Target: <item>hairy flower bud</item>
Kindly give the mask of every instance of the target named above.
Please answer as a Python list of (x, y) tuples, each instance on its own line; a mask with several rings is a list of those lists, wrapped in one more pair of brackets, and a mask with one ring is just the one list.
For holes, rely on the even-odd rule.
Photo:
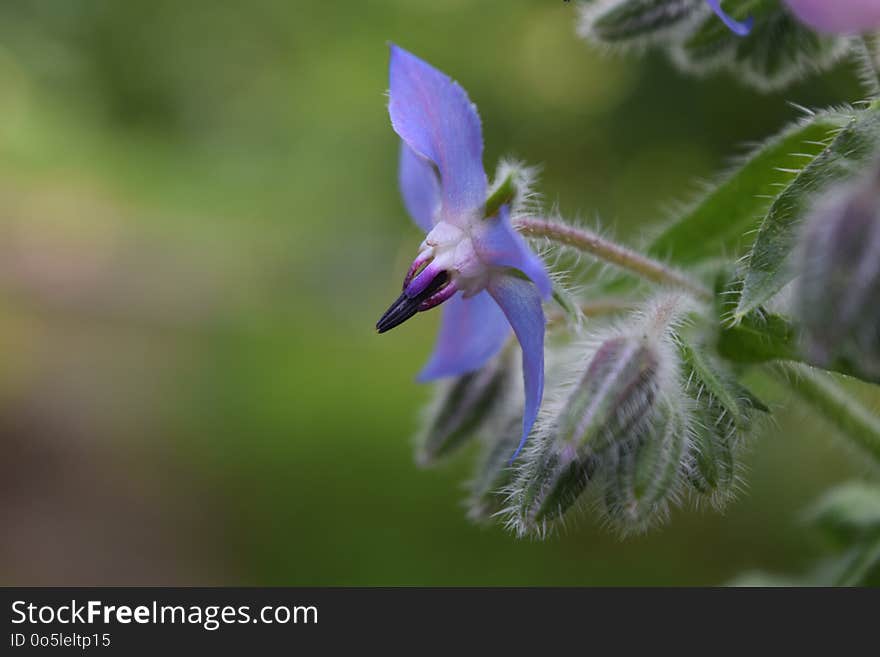
[[(504, 352), (481, 369), (437, 385), (437, 396), (431, 408), (417, 443), (416, 461), (421, 465), (428, 466), (454, 452), (477, 434), (483, 425), (500, 407), (510, 393), (509, 386), (513, 379), (511, 367), (512, 354)], [(516, 446), (515, 443), (508, 456), (508, 461)]]
[(657, 394), (659, 354), (652, 345), (636, 337), (621, 336), (608, 339), (596, 351), (587, 369), (558, 418), (553, 438), (540, 456), (531, 466), (530, 480), (524, 487), (523, 502), (527, 510), (526, 518), (528, 523), (537, 525), (562, 515), (578, 498), (605, 452), (619, 441), (626, 441), (650, 418)]
[(662, 405), (657, 402), (678, 393), (676, 355), (667, 334), (669, 326), (675, 319), (675, 299), (670, 298), (653, 305), (643, 318), (646, 322), (607, 338), (595, 350), (586, 371), (573, 387), (559, 413), (549, 422), (542, 440), (526, 456), (526, 462), (512, 486), (512, 503), (510, 525), (519, 533), (535, 532), (542, 533), (547, 523), (561, 516), (572, 506), (590, 482), (609, 460), (617, 462), (618, 450), (628, 450), (655, 424)]
[(606, 469), (606, 482), (605, 505), (608, 518), (624, 532), (641, 531), (665, 517), (669, 504), (675, 497), (679, 487), (682, 464), (688, 449), (688, 439), (684, 412), (671, 401), (664, 400), (651, 422), (642, 426), (632, 440), (616, 446), (613, 452), (614, 459)]
[(557, 451), (551, 443), (537, 452), (511, 486), (511, 499), (512, 505), (509, 509), (508, 527), (521, 536), (532, 533), (542, 536), (546, 533), (548, 523), (559, 518), (576, 502), (594, 475), (599, 462), (598, 456), (590, 453), (581, 456), (571, 451)]
[(603, 0), (584, 5), (581, 10), (581, 18), (578, 30), (580, 35), (604, 44), (617, 44), (643, 40), (649, 42), (659, 40), (695, 16), (703, 7), (703, 0), (638, 0), (614, 1)]
[(694, 410), (691, 437), (694, 444), (688, 460), (687, 481), (696, 492), (709, 498), (715, 504), (719, 506), (733, 493), (736, 480), (736, 460), (734, 452), (736, 433), (735, 428), (729, 420), (720, 418), (716, 407), (708, 405), (698, 407)]
[(600, 451), (638, 426), (651, 411), (657, 392), (657, 372), (660, 366), (660, 356), (651, 344), (636, 337), (615, 337), (604, 342), (595, 353), (580, 383), (573, 391), (565, 410), (560, 417), (556, 443), (574, 452)]
[(735, 492), (738, 454), (743, 437), (750, 428), (755, 410), (768, 411), (769, 409), (737, 382), (732, 372), (698, 346), (683, 345), (681, 349), (684, 366), (685, 390), (691, 402), (691, 417), (689, 427), (692, 444), (686, 462), (687, 481), (696, 492), (707, 497), (716, 506), (722, 506)]
[(503, 509), (507, 496), (504, 489), (510, 484), (515, 472), (515, 467), (510, 460), (510, 456), (518, 446), (521, 436), (521, 412), (509, 417), (504, 421), (487, 442), (472, 479), (469, 483), (468, 516), (475, 521), (485, 521)]
[(818, 202), (801, 237), (798, 271), (800, 276), (796, 298), (796, 312), (800, 319), (805, 333), (805, 350), (813, 362), (828, 368), (842, 367), (875, 381), (880, 381), (880, 163), (869, 178), (859, 183), (836, 190)]

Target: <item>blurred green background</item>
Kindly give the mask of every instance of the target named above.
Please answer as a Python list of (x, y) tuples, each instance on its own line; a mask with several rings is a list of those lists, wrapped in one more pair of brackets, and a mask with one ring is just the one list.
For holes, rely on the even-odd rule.
[(171, 1), (5, 0), (0, 6), (0, 509), (0, 571), (4, 584), (501, 585), (715, 584), (753, 568), (798, 572), (823, 550), (799, 523), (798, 514), (824, 487), (859, 473), (826, 428), (803, 409), (781, 412), (748, 455), (748, 487), (726, 512), (679, 510), (665, 529), (623, 542), (588, 516), (546, 542), (516, 541), (499, 529), (469, 525), (461, 505), (468, 458), (424, 472), (413, 465), (411, 437), (429, 390), (412, 382), (431, 347), (438, 315), (428, 313), (387, 335), (375, 335), (374, 322), (399, 290), (400, 277), (421, 237), (404, 213), (396, 187), (397, 142), (385, 112), (387, 40), (399, 43), (458, 79), (481, 109), (488, 171), (506, 154), (543, 166), (541, 192), (568, 217), (595, 218), (633, 242), (665, 215), (668, 204), (688, 198), (734, 157), (799, 114), (788, 102), (818, 107), (858, 98), (858, 86), (846, 66), (780, 94), (761, 96), (724, 77), (698, 80), (680, 75), (658, 54), (639, 59), (599, 54), (574, 36), (575, 7), (558, 0)]

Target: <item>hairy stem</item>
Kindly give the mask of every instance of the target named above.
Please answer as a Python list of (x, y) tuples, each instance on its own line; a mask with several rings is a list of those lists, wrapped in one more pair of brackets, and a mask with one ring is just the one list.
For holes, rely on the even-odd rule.
[(515, 221), (514, 226), (522, 234), (532, 237), (543, 237), (579, 250), (594, 256), (651, 282), (681, 289), (701, 299), (709, 300), (713, 297), (711, 291), (685, 274), (629, 248), (606, 239), (589, 230), (543, 219), (521, 218)]
[(581, 304), (580, 310), (585, 317), (600, 317), (633, 310), (637, 306), (629, 299), (606, 298), (599, 299)]
[[(594, 301), (582, 303), (575, 307), (575, 311), (586, 318), (590, 318), (605, 317), (631, 311), (638, 307), (631, 299), (615, 298), (607, 297), (609, 298), (601, 298)], [(569, 315), (564, 312), (563, 313), (551, 314), (547, 319), (552, 323), (563, 320)]]
[(853, 443), (880, 463), (880, 420), (839, 385), (830, 374), (803, 365), (791, 363), (778, 365), (772, 371), (783, 381), (806, 403), (842, 431)]

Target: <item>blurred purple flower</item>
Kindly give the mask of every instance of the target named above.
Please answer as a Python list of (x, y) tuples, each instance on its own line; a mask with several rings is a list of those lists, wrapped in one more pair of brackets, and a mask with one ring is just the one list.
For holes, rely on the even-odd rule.
[(376, 325), (379, 333), (392, 329), (417, 313), (445, 302), (440, 331), (433, 355), (418, 377), (420, 381), (461, 375), (478, 369), (500, 351), (512, 328), (522, 347), (525, 400), (522, 437), (516, 453), (521, 449), (535, 420), (543, 393), (543, 356), (545, 321), (541, 301), (551, 296), (552, 286), (543, 264), (512, 227), (507, 204), (491, 217), (485, 217), (488, 184), (482, 161), (483, 142), (480, 118), (464, 90), (446, 75), (401, 48), (391, 44), (389, 110), (392, 126), (400, 137), (399, 181), (404, 204), (415, 222), (427, 235), (404, 281), (403, 292)]
[(711, 8), (731, 31), (735, 34), (743, 37), (748, 35), (751, 30), (753, 23), (753, 17), (749, 16), (746, 20), (741, 22), (734, 19), (721, 8), (721, 0), (705, 0)]
[(817, 31), (828, 33), (851, 34), (867, 33), (880, 28), (880, 0), (784, 0), (789, 8), (801, 21)]

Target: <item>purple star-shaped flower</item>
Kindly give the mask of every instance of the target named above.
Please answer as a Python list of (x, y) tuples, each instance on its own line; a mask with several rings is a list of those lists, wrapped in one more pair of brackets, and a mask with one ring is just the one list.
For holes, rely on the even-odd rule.
[(405, 50), (391, 44), (389, 112), (393, 128), (400, 137), (399, 182), (405, 206), (417, 225), (428, 234), (405, 278), (402, 293), (376, 325), (379, 333), (392, 329), (417, 313), (444, 303), (442, 321), (434, 353), (418, 377), (420, 381), (460, 375), (479, 369), (499, 351), (513, 330), (522, 348), (525, 401), (522, 438), (516, 453), (521, 449), (535, 420), (543, 394), (543, 356), (545, 321), (541, 301), (550, 297), (553, 288), (544, 265), (510, 224), (510, 207), (503, 205), (491, 216), (485, 216), (488, 185), (482, 161), (483, 144), (480, 118), (464, 90), (446, 75)]

